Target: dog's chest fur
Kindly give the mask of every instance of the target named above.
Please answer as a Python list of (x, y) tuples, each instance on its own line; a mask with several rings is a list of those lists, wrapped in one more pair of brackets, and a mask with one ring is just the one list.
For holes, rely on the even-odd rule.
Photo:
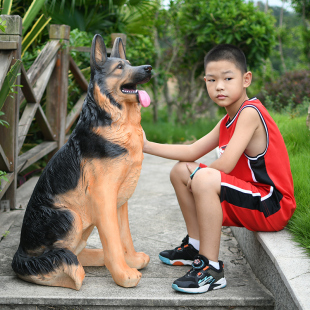
[[(115, 192), (117, 199), (117, 207), (122, 206), (132, 195), (139, 179), (143, 158), (143, 133), (140, 121), (141, 120), (140, 107), (136, 104), (129, 104), (123, 103), (121, 111), (118, 107), (112, 106), (103, 95), (102, 98), (96, 98), (97, 103), (109, 113), (112, 117), (112, 121), (110, 126), (103, 126), (95, 127), (91, 129), (94, 133), (110, 143), (126, 150), (123, 154), (116, 157), (92, 158), (84, 158), (81, 162), (81, 176), (78, 185), (76, 189), (58, 197), (57, 201), (59, 205), (65, 205), (73, 210), (78, 208), (83, 219), (85, 229), (90, 222), (91, 205), (96, 205), (101, 194), (105, 191), (105, 197), (113, 197)], [(102, 201), (101, 204), (106, 203)]]

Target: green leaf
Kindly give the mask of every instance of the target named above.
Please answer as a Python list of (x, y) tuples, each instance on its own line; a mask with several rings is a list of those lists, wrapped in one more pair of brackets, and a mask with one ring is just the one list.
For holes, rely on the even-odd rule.
[(0, 16), (0, 30), (3, 32), (5, 32), (5, 28), (7, 27), (6, 24), (6, 20), (3, 21)]
[(241, 41), (241, 38), (238, 32), (236, 32), (234, 33), (236, 38), (237, 38), (237, 40)]
[(1, 110), (3, 106), (6, 99), (10, 93), (11, 88), (15, 82), (16, 79), (21, 66), (22, 61), (21, 60), (17, 60), (8, 73), (3, 83), (2, 87), (0, 91), (0, 110)]
[(11, 11), (12, 4), (13, 0), (4, 0), (3, 2), (3, 6), (1, 14), (4, 15), (10, 15)]
[(44, 4), (45, 0), (34, 0), (27, 11), (24, 17), (23, 18), (22, 23), (23, 27), (22, 34), (24, 36), (26, 32), (36, 17), (39, 11), (40, 11)]
[(246, 44), (248, 45), (252, 42), (252, 38), (251, 37), (246, 40)]
[(43, 13), (38, 20), (34, 25), (32, 28), (23, 39), (22, 42), (22, 58), (25, 52), (29, 47), (32, 43), (43, 30), (48, 23), (50, 22), (51, 18), (46, 19), (44, 15)]

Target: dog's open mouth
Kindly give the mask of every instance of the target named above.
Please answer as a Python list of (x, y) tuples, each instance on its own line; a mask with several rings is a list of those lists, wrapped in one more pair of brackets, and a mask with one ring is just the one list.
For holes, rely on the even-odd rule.
[[(150, 105), (150, 98), (146, 91), (142, 90), (139, 90), (139, 92), (136, 88), (137, 85), (138, 84), (129, 83), (121, 86), (121, 89), (122, 93), (127, 94), (138, 94), (138, 97), (137, 97), (140, 104), (144, 107), (146, 107)], [(140, 84), (144, 83), (144, 81), (141, 83), (137, 83)]]
[(138, 90), (136, 88), (136, 84), (126, 84), (121, 86), (121, 91), (126, 94), (137, 94), (138, 92)]

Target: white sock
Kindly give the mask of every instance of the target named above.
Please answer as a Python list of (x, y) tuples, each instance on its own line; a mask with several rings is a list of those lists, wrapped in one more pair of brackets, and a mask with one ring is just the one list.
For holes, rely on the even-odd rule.
[(216, 269), (219, 270), (220, 269), (219, 262), (216, 262), (209, 260), (209, 265), (210, 265)]
[(199, 251), (200, 241), (192, 238), (190, 236), (189, 238), (189, 244), (191, 244), (195, 249)]

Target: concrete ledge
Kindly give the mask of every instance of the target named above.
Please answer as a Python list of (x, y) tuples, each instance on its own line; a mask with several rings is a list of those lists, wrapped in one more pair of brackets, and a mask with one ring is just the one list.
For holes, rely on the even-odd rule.
[(253, 232), (244, 228), (234, 227), (230, 227), (248, 261), (254, 273), (262, 283), (273, 295), (275, 299), (275, 310), (294, 309), (310, 309), (310, 258), (298, 244), (292, 240), (290, 233), (285, 229), (279, 232)]

